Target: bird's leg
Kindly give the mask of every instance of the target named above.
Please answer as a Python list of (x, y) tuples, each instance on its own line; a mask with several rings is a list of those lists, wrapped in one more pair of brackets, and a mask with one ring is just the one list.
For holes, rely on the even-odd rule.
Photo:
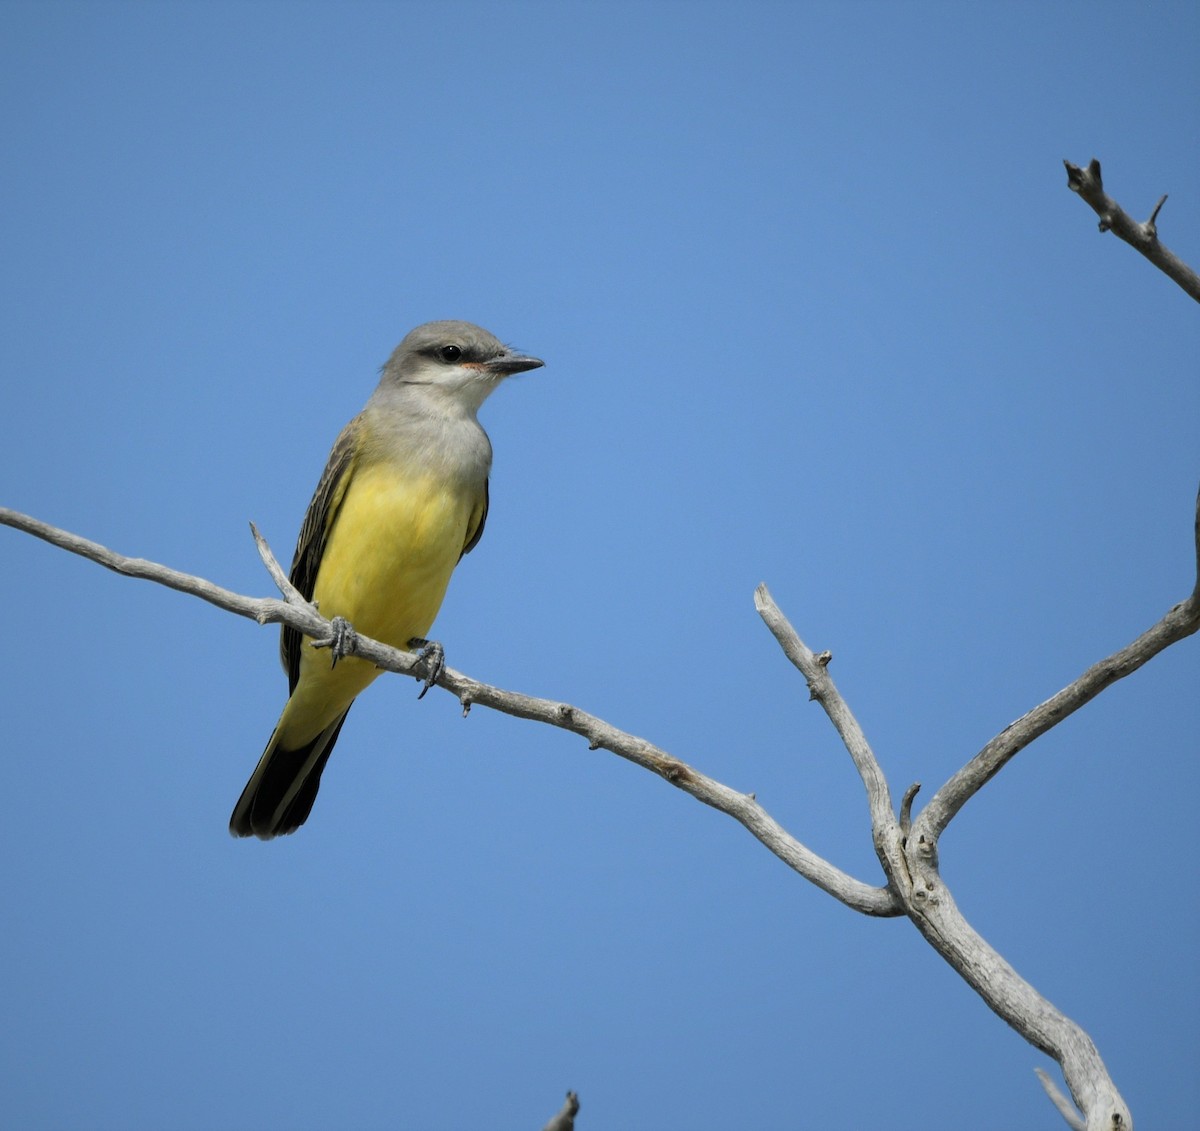
[(326, 637), (312, 640), (313, 648), (330, 648), (332, 657), (331, 667), (336, 667), (337, 662), (352, 652), (356, 639), (356, 632), (347, 620), (339, 616), (334, 616), (330, 622), (330, 634)]
[(427, 640), (420, 637), (415, 637), (409, 640), (409, 647), (419, 649), (418, 659), (425, 667), (425, 677), (418, 699), (423, 698), (426, 693), (439, 679), (445, 667), (445, 655), (443, 647), (439, 642)]

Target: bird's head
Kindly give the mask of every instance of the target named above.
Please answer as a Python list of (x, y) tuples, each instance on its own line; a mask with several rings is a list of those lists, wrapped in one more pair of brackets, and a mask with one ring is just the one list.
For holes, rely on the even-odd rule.
[(508, 376), (541, 367), (544, 361), (513, 350), (481, 327), (464, 321), (446, 320), (426, 323), (412, 330), (400, 343), (383, 369), (381, 387), (425, 389), (433, 396), (457, 404), (473, 413), (500, 382)]

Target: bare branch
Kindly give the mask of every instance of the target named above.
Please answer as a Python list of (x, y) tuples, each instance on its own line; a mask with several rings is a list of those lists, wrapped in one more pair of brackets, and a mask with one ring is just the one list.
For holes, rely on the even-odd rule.
[(1167, 197), (1163, 194), (1146, 223), (1137, 223), (1113, 200), (1104, 192), (1099, 161), (1093, 158), (1085, 170), (1064, 159), (1064, 165), (1068, 174), (1068, 187), (1079, 195), (1100, 217), (1099, 228), (1101, 232), (1111, 231), (1140, 252), (1188, 293), (1194, 299), (1200, 302), (1200, 275), (1158, 241), (1156, 224), (1159, 213)]
[[(873, 888), (844, 873), (791, 837), (749, 794), (740, 793), (712, 779), (645, 740), (626, 733), (570, 705), (502, 690), (447, 668), (438, 683), (458, 698), (465, 714), (474, 703), (568, 730), (646, 769), (744, 825), (766, 847), (805, 878), (855, 910), (876, 916), (908, 915), (927, 940), (996, 1013), (1034, 1045), (1056, 1059), (1084, 1120), (1088, 1131), (1132, 1126), (1128, 1111), (1088, 1034), (1034, 990), (966, 921), (938, 873), (937, 836), (964, 802), (1024, 745), (1162, 649), (1200, 628), (1200, 575), (1192, 596), (1127, 648), (1090, 669), (1072, 685), (1004, 731), (942, 789), (909, 827), (916, 786), (906, 790), (899, 821), (894, 814), (888, 783), (860, 727), (829, 676), (830, 655), (808, 649), (762, 585), (755, 594), (758, 611), (835, 726), (859, 772), (867, 794), (875, 846), (890, 886)], [(259, 532), (254, 532), (261, 557), (288, 600), (251, 599), (155, 563), (125, 557), (89, 541), (8, 510), (0, 509), (0, 523), (14, 526), (124, 574), (156, 581), (262, 623), (286, 623), (317, 640), (329, 636), (330, 624), (291, 587)], [(349, 651), (385, 669), (420, 678), (423, 673), (416, 657), (355, 634)], [(1196, 518), (1198, 576), (1200, 572), (1200, 498)], [(1060, 1094), (1060, 1111), (1071, 1110)]]
[[(465, 715), (474, 704), (567, 730), (586, 738), (590, 749), (603, 748), (654, 773), (705, 804), (737, 820), (769, 850), (805, 878), (851, 908), (867, 915), (889, 917), (903, 912), (887, 887), (874, 887), (852, 877), (808, 849), (773, 819), (751, 794), (741, 793), (711, 778), (645, 740), (622, 731), (596, 717), (567, 704), (508, 691), (475, 680), (446, 667), (437, 684), (458, 697)], [(0, 523), (20, 529), (123, 574), (158, 582), (264, 624), (285, 623), (317, 641), (330, 637), (330, 623), (306, 602), (295, 604), (283, 600), (242, 596), (201, 579), (146, 560), (128, 558), (100, 545), (11, 510), (0, 507)], [(416, 656), (355, 633), (347, 651), (386, 670), (423, 680), (425, 672)], [(275, 561), (260, 534), (254, 533), (265, 563)], [(283, 573), (271, 571), (278, 585)], [(296, 593), (285, 581), (281, 588)]]
[(941, 787), (920, 814), (915, 823), (917, 833), (935, 845), (946, 827), (967, 801), (1017, 754), (1034, 740), (1093, 699), (1109, 686), (1135, 671), (1166, 648), (1200, 629), (1200, 498), (1198, 494), (1194, 528), (1197, 558), (1197, 579), (1191, 596), (1171, 609), (1160, 621), (1128, 645), (1091, 667), (1071, 684), (1018, 719), (986, 744), (978, 754)]
[(574, 1117), (578, 1113), (580, 1105), (577, 1093), (568, 1090), (563, 1106), (557, 1114), (543, 1126), (542, 1131), (574, 1131)]

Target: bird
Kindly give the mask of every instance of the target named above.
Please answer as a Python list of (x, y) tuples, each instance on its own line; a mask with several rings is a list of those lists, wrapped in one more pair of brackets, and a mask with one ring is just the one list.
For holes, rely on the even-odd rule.
[[(404, 651), (422, 647), (435, 671), (441, 660), (440, 646), (426, 641), (458, 561), (480, 542), (488, 512), (492, 445), (476, 416), (483, 402), (506, 377), (544, 366), (543, 360), (513, 350), (483, 328), (465, 321), (445, 320), (421, 324), (406, 335), (382, 369), (379, 384), (363, 409), (338, 435), (302, 523), (290, 574), (291, 584), (335, 626), (335, 637), (348, 628)], [(282, 627), (280, 653), (290, 695), (260, 759), (232, 812), (230, 834), (266, 840), (293, 833), (310, 815), (324, 769), (354, 700), (381, 672), (364, 659), (315, 650), (295, 628)]]

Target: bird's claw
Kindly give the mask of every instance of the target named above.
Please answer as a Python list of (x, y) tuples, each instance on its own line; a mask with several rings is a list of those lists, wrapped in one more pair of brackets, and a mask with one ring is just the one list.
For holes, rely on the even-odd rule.
[(425, 674), (421, 690), (418, 695), (418, 699), (423, 698), (429, 689), (437, 683), (445, 668), (445, 655), (443, 647), (439, 642), (427, 640), (416, 636), (409, 641), (409, 647), (419, 649), (418, 656), (418, 662), (424, 666)]
[(330, 648), (332, 657), (331, 667), (336, 667), (337, 662), (341, 659), (352, 653), (356, 641), (357, 635), (350, 623), (345, 619), (339, 616), (334, 616), (330, 622), (330, 631), (329, 636), (313, 640), (312, 644), (313, 648)]

